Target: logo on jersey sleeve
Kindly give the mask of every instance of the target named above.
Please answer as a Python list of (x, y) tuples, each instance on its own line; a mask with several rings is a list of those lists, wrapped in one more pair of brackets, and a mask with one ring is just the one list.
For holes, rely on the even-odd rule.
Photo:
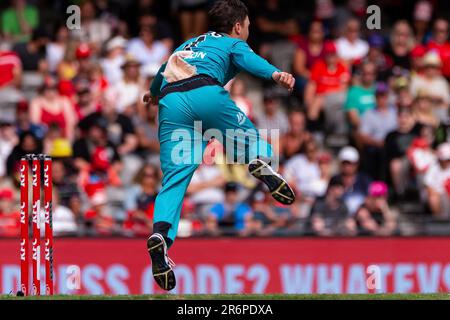
[(239, 112), (235, 115), (237, 116), (238, 124), (241, 125), (245, 122), (246, 118), (244, 114), (241, 112)]

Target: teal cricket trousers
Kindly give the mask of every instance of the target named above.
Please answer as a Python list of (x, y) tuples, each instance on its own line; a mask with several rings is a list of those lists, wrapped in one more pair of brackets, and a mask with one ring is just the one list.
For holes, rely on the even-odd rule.
[(206, 145), (212, 136), (223, 144), (227, 154), (227, 158), (235, 162), (246, 163), (258, 157), (272, 158), (272, 148), (259, 134), (251, 121), (240, 110), (231, 99), (228, 92), (218, 85), (208, 85), (181, 92), (172, 92), (164, 96), (159, 102), (159, 130), (161, 167), (163, 174), (162, 187), (156, 199), (154, 214), (154, 232), (162, 233), (167, 239), (170, 245), (176, 237), (182, 205), (185, 194), (194, 172), (201, 162)]

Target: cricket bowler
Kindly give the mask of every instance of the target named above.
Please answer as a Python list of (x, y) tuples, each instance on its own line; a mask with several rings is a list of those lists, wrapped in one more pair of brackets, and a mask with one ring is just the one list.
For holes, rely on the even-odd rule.
[[(249, 21), (247, 7), (239, 0), (218, 0), (209, 12), (210, 31), (187, 41), (177, 48), (165, 64), (161, 66), (148, 92), (144, 96), (144, 103), (159, 101), (159, 131), (161, 168), (163, 173), (162, 187), (155, 201), (153, 233), (146, 242), (151, 259), (154, 279), (163, 290), (172, 290), (176, 285), (176, 279), (172, 268), (174, 264), (168, 256), (168, 249), (173, 243), (177, 233), (183, 199), (191, 179), (201, 160), (207, 141), (200, 141), (201, 153), (185, 151), (182, 156), (185, 161), (176, 161), (173, 156), (178, 153), (180, 141), (173, 139), (173, 133), (182, 129), (193, 137), (203, 133), (196, 132), (194, 122), (201, 121), (203, 131), (216, 128), (226, 139), (230, 138), (243, 148), (238, 147), (234, 158), (249, 164), (249, 172), (256, 178), (266, 184), (274, 198), (282, 204), (292, 204), (295, 199), (294, 192), (284, 179), (270, 167), (270, 160), (273, 155), (270, 144), (260, 137), (254, 125), (242, 112), (231, 99), (229, 94), (223, 87), (241, 71), (245, 71), (257, 77), (267, 80), (271, 80), (292, 91), (295, 81), (292, 75), (281, 71), (253, 52), (246, 42), (249, 35)], [(230, 129), (251, 132), (251, 138), (230, 137)], [(187, 141), (191, 147), (198, 141), (197, 137)]]

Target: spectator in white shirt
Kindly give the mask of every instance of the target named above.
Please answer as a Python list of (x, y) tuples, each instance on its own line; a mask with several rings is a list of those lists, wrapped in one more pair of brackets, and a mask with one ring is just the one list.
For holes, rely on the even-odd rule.
[(102, 59), (100, 63), (103, 70), (104, 74), (110, 85), (114, 85), (118, 83), (122, 78), (123, 72), (121, 67), (125, 61), (125, 50), (127, 42), (123, 37), (117, 36), (112, 39), (107, 43), (106, 48), (106, 57)]
[(46, 57), (48, 68), (50, 72), (56, 72), (59, 64), (63, 59), (66, 51), (68, 40), (69, 42), (69, 31), (65, 25), (60, 25), (56, 31), (55, 40), (47, 44), (46, 49)]
[(425, 175), (424, 180), (425, 186), (427, 187), (428, 197), (428, 203), (434, 215), (445, 218), (450, 218), (450, 143), (446, 142), (438, 146), (437, 153), (438, 162), (429, 169)]
[(142, 27), (138, 38), (135, 38), (129, 41), (128, 45), (127, 52), (133, 55), (143, 66), (151, 64), (156, 64), (161, 65), (168, 58), (169, 52), (166, 46), (160, 41), (155, 39), (155, 33), (153, 28), (148, 26)]
[[(59, 200), (58, 192), (54, 189), (52, 199), (52, 210), (53, 232), (54, 236), (74, 235), (78, 232), (78, 227), (74, 213), (68, 208), (64, 206), (60, 205)], [(44, 235), (45, 227), (45, 212), (44, 208), (41, 208), (41, 217), (40, 221), (41, 223), (40, 228), (42, 237)]]
[(124, 113), (129, 116), (132, 117), (140, 108), (138, 104), (142, 103), (141, 97), (145, 90), (144, 85), (144, 80), (141, 76), (140, 71), (141, 63), (132, 56), (128, 55), (121, 67), (123, 71), (123, 77), (108, 93), (108, 100), (115, 106), (117, 113)]
[(439, 119), (444, 123), (448, 123), (448, 113), (450, 102), (450, 91), (448, 83), (442, 75), (441, 68), (442, 62), (437, 52), (431, 51), (424, 56), (423, 61), (424, 66), (421, 74), (415, 74), (412, 76), (410, 90), (412, 95), (416, 97), (420, 91), (427, 92), (431, 99), (434, 106), (434, 112)]
[(112, 31), (112, 25), (102, 18), (97, 18), (97, 10), (93, 1), (88, 0), (83, 2), (81, 6), (81, 28), (77, 29), (71, 30), (71, 35), (77, 39), (83, 42), (87, 42), (94, 53), (98, 53), (101, 48), (101, 44), (107, 41), (111, 37)]
[(336, 40), (336, 44), (338, 56), (342, 59), (348, 62), (352, 63), (362, 58), (368, 54), (369, 47), (366, 41), (360, 38), (360, 22), (356, 19), (351, 19), (347, 21), (344, 30), (344, 35)]
[(319, 165), (318, 147), (315, 141), (312, 139), (305, 142), (303, 151), (304, 153), (293, 156), (286, 164), (284, 169), (285, 177), (289, 181), (291, 186), (293, 187), (300, 205), (300, 216), (306, 216), (314, 202), (316, 197), (324, 195), (321, 187), (322, 175), (321, 169)]
[(219, 203), (224, 201), (224, 195), (223, 188), (226, 182), (224, 176), (215, 163), (209, 164), (203, 162), (195, 172), (187, 189), (187, 192), (190, 196), (190, 198), (201, 214), (206, 212), (214, 203)]
[(279, 99), (276, 94), (273, 90), (268, 90), (264, 92), (264, 101), (263, 112), (259, 113), (260, 112), (256, 113), (255, 118), (257, 125), (259, 129), (267, 129), (268, 138), (270, 138), (270, 131), (275, 129), (276, 130), (280, 130), (280, 135), (281, 135), (287, 132), (289, 128), (288, 120), (286, 115), (280, 108), (280, 103)]

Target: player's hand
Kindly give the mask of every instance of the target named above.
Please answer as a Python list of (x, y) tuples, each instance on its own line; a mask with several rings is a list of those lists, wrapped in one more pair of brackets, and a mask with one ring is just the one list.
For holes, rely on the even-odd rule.
[(158, 104), (158, 98), (153, 96), (152, 96), (150, 91), (149, 91), (145, 93), (143, 97), (143, 101), (146, 105), (151, 104)]
[(292, 75), (292, 74), (285, 72), (274, 72), (272, 75), (273, 80), (280, 85), (286, 88), (291, 92), (293, 91), (293, 88), (295, 83), (295, 79)]

